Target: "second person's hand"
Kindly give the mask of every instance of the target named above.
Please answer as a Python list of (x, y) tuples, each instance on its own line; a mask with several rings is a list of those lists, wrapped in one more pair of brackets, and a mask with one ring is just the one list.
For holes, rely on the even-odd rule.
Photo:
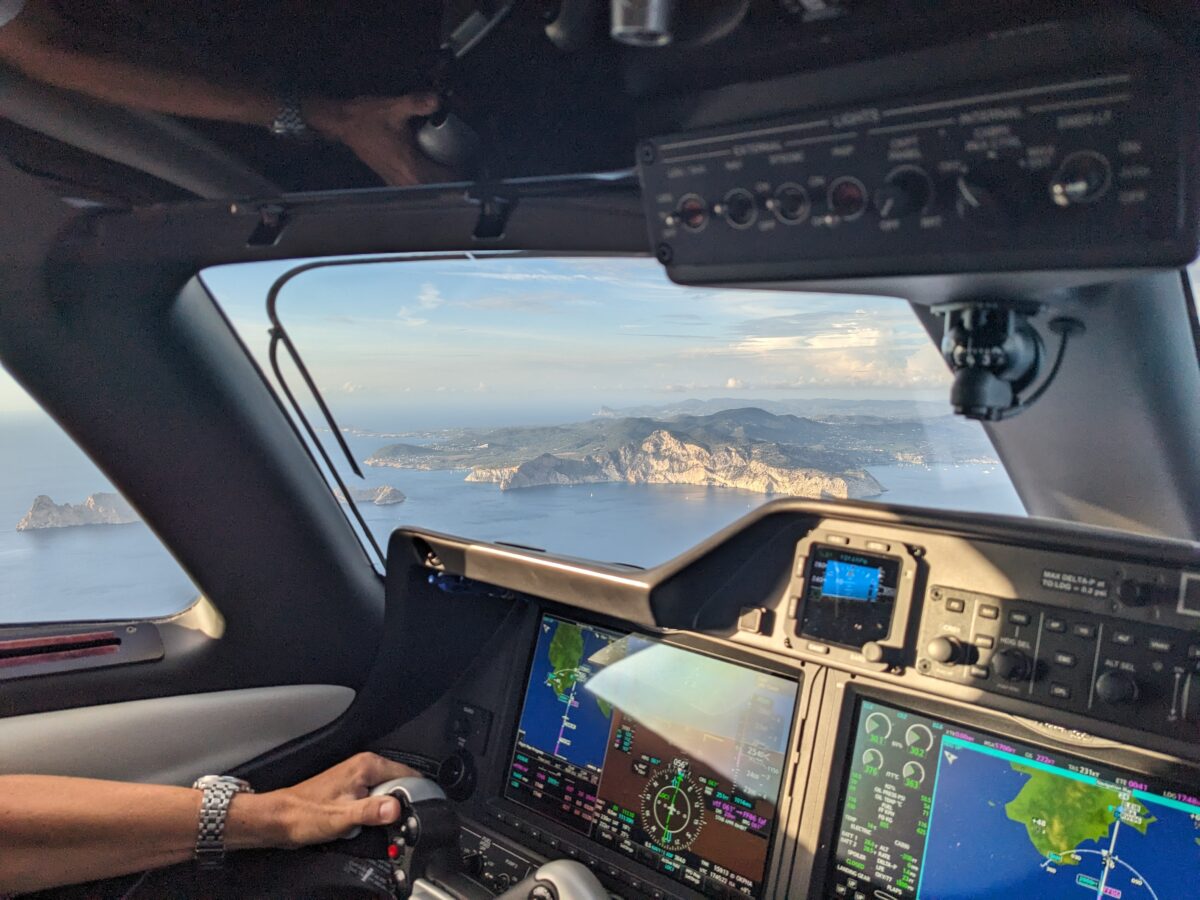
[(412, 125), (412, 119), (428, 116), (437, 111), (440, 102), (434, 93), (416, 93), (393, 98), (362, 97), (344, 101), (315, 99), (303, 103), (303, 114), (311, 127), (326, 137), (344, 144), (389, 185), (403, 186), (453, 181), (454, 173), (428, 159), (417, 146)]

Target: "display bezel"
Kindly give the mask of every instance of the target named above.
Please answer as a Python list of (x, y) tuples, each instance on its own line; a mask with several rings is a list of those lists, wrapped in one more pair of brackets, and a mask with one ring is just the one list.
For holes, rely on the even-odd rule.
[[(792, 572), (788, 589), (789, 603), (787, 616), (789, 633), (797, 639), (795, 656), (821, 663), (839, 662), (861, 669), (885, 671), (902, 659), (911, 632), (915, 627), (915, 600), (922, 587), (923, 572), (918, 561), (924, 554), (923, 547), (907, 543), (891, 528), (824, 520), (796, 543)], [(870, 660), (864, 654), (864, 647), (845, 646), (803, 634), (802, 630), (813, 547), (828, 546), (863, 555), (894, 558), (900, 560), (900, 576), (887, 637), (867, 642), (874, 645)]]
[(642, 638), (778, 677), (794, 685), (796, 696), (786, 742), (788, 753), (781, 778), (779, 795), (775, 798), (776, 814), (768, 841), (761, 882), (763, 886), (760, 897), (769, 897), (779, 848), (788, 837), (786, 826), (790, 812), (790, 791), (796, 776), (795, 746), (803, 709), (804, 674), (784, 665), (743, 652), (736, 648), (715, 648), (695, 636), (677, 633), (666, 635), (646, 631), (606, 617), (578, 615), (578, 610), (545, 605), (536, 608), (525, 660), (516, 683), (516, 701), (513, 705), (505, 752), (499, 759), (492, 802), (519, 811), (521, 816), (535, 818), (539, 825), (552, 830), (563, 843), (577, 843), (599, 859), (611, 860), (621, 868), (628, 867), (645, 874), (670, 891), (705, 896), (694, 888), (607, 846), (508, 796), (506, 792), (507, 772), (517, 748), (529, 679), (532, 673), (538, 633), (543, 617), (547, 615), (579, 625), (594, 627)]
[[(888, 553), (865, 550), (852, 546), (820, 542), (814, 542), (808, 547), (804, 579), (804, 589), (797, 615), (797, 633), (801, 637), (857, 652), (869, 641), (884, 642), (891, 638), (896, 628), (897, 613), (900, 605), (904, 568), (904, 561), (901, 557)], [(827, 636), (806, 631), (806, 617), (814, 601), (813, 570), (817, 562), (817, 553), (829, 550), (832, 554), (851, 555), (872, 561), (878, 561), (894, 567), (894, 584), (890, 586), (894, 594), (888, 605), (888, 618), (886, 631), (879, 635), (870, 637), (858, 644), (850, 643)], [(880, 601), (870, 601), (872, 605)], [(862, 563), (850, 563), (857, 566)]]
[[(841, 686), (843, 697), (837, 707), (837, 724), (831, 742), (830, 765), (825, 775), (819, 834), (809, 879), (809, 900), (821, 900), (825, 897), (836, 862), (835, 849), (851, 771), (851, 755), (864, 700), (886, 705), (900, 711), (933, 718), (948, 725), (984, 733), (989, 737), (1021, 743), (1127, 774), (1152, 779), (1156, 787), (1189, 792), (1188, 784), (1200, 782), (1200, 768), (1182, 760), (1169, 759), (1099, 738), (1089, 738), (1093, 743), (1083, 746), (1036, 731), (1037, 723), (1026, 723), (1004, 714), (917, 694), (859, 683)], [(1005, 734), (1005, 726), (1014, 733)]]

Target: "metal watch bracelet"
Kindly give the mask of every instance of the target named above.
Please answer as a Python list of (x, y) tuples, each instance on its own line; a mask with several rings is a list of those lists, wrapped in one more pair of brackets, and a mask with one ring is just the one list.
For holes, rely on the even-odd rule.
[(218, 869), (223, 865), (225, 856), (225, 844), (224, 835), (228, 813), (233, 797), (239, 793), (253, 793), (252, 787), (244, 780), (228, 776), (206, 775), (196, 780), (193, 785), (194, 789), (202, 790), (202, 794), (194, 856), (197, 866), (202, 869)]

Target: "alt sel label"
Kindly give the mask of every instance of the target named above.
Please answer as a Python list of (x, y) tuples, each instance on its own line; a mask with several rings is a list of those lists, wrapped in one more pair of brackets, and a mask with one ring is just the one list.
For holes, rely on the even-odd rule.
[(1041, 584), (1043, 588), (1068, 593), (1094, 597), (1101, 599), (1107, 599), (1109, 595), (1109, 587), (1107, 579), (1083, 574), (1064, 572), (1051, 569), (1044, 569), (1041, 576)]

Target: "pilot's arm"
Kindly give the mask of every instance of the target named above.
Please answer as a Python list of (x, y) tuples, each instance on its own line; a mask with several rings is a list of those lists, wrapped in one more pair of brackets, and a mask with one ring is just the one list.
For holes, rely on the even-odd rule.
[[(188, 788), (51, 776), (0, 775), (0, 895), (101, 879), (183, 862), (192, 856), (197, 840), (201, 792)], [(364, 752), (296, 786), (260, 794), (240, 793), (233, 796), (225, 824), (226, 849), (291, 848), (330, 841), (358, 826), (390, 825), (400, 813), (396, 798), (367, 796), (373, 786), (392, 779), (417, 775), (411, 768)]]
[[(187, 117), (272, 127), (281, 111), (281, 101), (265, 91), (224, 85), (202, 77), (167, 71), (77, 49), (58, 39), (60, 24), (51, 5), (43, 0), (0, 0), (0, 60), (32, 79), (121, 106)], [(344, 144), (389, 185), (406, 185), (444, 180), (449, 173), (429, 160), (416, 147), (409, 120), (435, 112), (439, 102), (434, 94), (421, 93), (389, 98), (366, 97), (344, 100), (316, 97), (302, 98), (298, 112), (307, 126), (327, 138)]]

